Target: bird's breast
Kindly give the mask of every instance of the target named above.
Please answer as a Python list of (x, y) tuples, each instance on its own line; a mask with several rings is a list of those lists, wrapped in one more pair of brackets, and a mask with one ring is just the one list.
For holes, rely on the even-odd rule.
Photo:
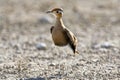
[(63, 30), (61, 29), (53, 29), (52, 33), (52, 37), (55, 44), (55, 45), (60, 46), (64, 46), (68, 44), (66, 37)]

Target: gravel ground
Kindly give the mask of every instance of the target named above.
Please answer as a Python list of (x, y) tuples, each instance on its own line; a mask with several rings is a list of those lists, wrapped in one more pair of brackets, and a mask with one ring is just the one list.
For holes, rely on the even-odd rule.
[[(59, 1), (53, 0), (54, 1), (46, 0), (0, 0), (0, 80), (120, 80), (120, 0), (82, 0), (57, 0)], [(55, 47), (52, 41), (50, 32), (50, 28), (54, 23), (54, 17), (45, 13), (48, 9), (49, 10), (55, 7), (62, 7), (64, 10), (64, 15), (63, 17), (65, 25), (75, 34), (78, 39), (78, 49), (80, 54), (74, 55), (71, 50), (68, 46), (64, 47)], [(44, 45), (42, 49), (40, 48), (42, 43)]]

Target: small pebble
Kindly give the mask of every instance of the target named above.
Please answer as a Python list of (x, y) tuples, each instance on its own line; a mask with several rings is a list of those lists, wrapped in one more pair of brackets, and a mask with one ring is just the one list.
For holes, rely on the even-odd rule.
[(114, 47), (114, 45), (113, 44), (108, 42), (103, 42), (105, 43), (99, 43), (92, 46), (93, 49), (103, 48), (108, 49)]
[(108, 42), (103, 42), (105, 43), (101, 44), (101, 48), (106, 48), (106, 49), (114, 47), (114, 45), (113, 44)]
[(54, 22), (53, 21), (53, 19), (51, 17), (47, 16), (43, 16), (45, 15), (41, 16), (39, 19), (39, 22), (43, 24), (50, 23)]
[(36, 48), (39, 50), (46, 50), (47, 46), (45, 43), (38, 43), (37, 45), (36, 43)]
[(51, 67), (55, 66), (55, 63), (51, 63), (51, 64), (48, 65), (51, 66), (53, 66)]

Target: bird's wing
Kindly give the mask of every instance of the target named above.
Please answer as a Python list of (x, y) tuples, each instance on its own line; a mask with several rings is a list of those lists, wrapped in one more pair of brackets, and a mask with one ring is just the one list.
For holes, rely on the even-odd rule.
[(74, 53), (76, 53), (77, 49), (76, 51), (77, 39), (75, 36), (71, 31), (66, 28), (64, 30), (66, 31), (64, 31), (67, 38), (69, 42), (70, 46), (73, 50)]
[(64, 29), (65, 31), (65, 33), (67, 37), (73, 45), (74, 44), (77, 42), (77, 38), (75, 36), (71, 31), (66, 28)]
[(51, 26), (50, 31), (52, 34), (52, 31), (54, 27), (55, 26)]

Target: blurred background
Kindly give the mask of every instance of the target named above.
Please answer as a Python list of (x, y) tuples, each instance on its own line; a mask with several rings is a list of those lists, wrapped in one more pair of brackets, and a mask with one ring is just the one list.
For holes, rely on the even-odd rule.
[[(0, 80), (13, 80), (17, 79), (26, 80), (64, 80), (84, 80), (89, 79), (87, 80), (97, 79), (112, 80), (116, 80), (120, 78), (120, 0), (82, 0), (44, 0), (0, 0)], [(65, 26), (69, 28), (76, 36), (78, 39), (78, 49), (80, 53), (74, 57), (72, 52), (70, 48), (68, 47), (54, 49), (54, 44), (53, 44), (50, 32), (50, 27), (54, 24), (55, 20), (54, 16), (46, 14), (46, 11), (50, 10), (57, 7), (63, 8), (64, 12), (63, 19)]]

